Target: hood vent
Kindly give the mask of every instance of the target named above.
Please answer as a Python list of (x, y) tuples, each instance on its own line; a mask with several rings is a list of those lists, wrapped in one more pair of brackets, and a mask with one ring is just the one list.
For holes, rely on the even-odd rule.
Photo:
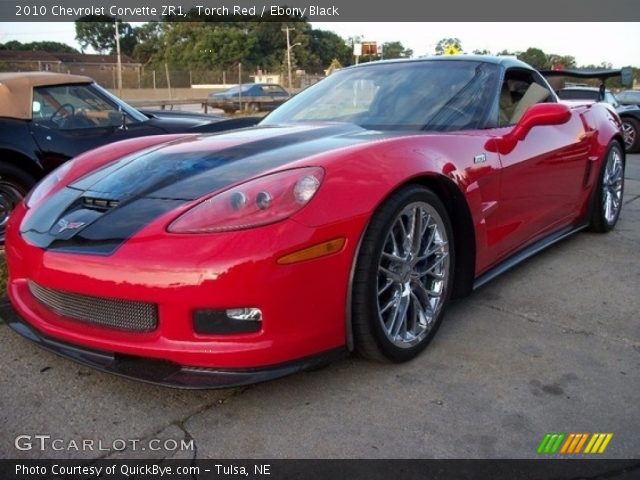
[(87, 208), (97, 209), (103, 211), (111, 209), (116, 207), (120, 204), (120, 200), (91, 197), (83, 197), (83, 206)]

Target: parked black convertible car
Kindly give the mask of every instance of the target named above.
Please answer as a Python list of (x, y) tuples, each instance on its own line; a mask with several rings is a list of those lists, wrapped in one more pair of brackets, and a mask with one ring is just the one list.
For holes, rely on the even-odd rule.
[(230, 119), (226, 117), (172, 112), (137, 110), (99, 86), (90, 77), (44, 72), (21, 72), (17, 73), (0, 73), (0, 243), (4, 240), (5, 228), (9, 215), (15, 206), (38, 180), (65, 161), (87, 150), (116, 141), (136, 137), (161, 134), (190, 132), (197, 133), (222, 131), (256, 124), (257, 120), (249, 117)]

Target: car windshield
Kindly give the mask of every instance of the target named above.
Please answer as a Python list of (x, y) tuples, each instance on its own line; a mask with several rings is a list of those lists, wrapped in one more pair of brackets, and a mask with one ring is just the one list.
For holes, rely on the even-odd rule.
[(69, 129), (117, 126), (122, 124), (124, 115), (124, 121), (128, 123), (147, 120), (144, 116), (95, 84), (69, 84), (63, 85), (35, 87), (33, 94), (33, 105), (32, 118), (35, 123), (54, 128)]
[(596, 89), (561, 89), (558, 93), (558, 97), (563, 100), (588, 100), (597, 101), (599, 96), (599, 91)]
[(125, 102), (107, 90), (94, 83), (91, 87), (109, 100), (117, 105), (119, 111), (125, 112), (129, 118), (133, 121), (138, 122), (142, 122), (148, 120), (148, 117), (143, 114), (130, 105)]
[(497, 90), (498, 66), (487, 62), (455, 60), (429, 60), (418, 62), (384, 62), (338, 71), (319, 83), (298, 94), (263, 120), (262, 125), (318, 121), (349, 122), (368, 129), (385, 130), (418, 130), (441, 131), (481, 128), (488, 118)]

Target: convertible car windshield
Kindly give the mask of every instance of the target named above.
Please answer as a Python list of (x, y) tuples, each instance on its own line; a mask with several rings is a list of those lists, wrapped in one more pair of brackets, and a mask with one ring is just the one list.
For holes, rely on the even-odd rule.
[(399, 67), (399, 63), (374, 64), (362, 68), (346, 69), (337, 72), (318, 84), (300, 93), (266, 118), (261, 125), (318, 121), (347, 122), (354, 123), (364, 128), (380, 130), (428, 130), (437, 131), (469, 129), (482, 127), (489, 115), (497, 89), (498, 71), (496, 65), (471, 61), (426, 61), (413, 63), (408, 62)]

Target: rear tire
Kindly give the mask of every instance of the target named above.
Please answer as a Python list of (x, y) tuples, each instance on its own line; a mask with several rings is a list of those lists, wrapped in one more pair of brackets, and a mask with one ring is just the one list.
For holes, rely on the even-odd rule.
[(374, 214), (362, 240), (354, 274), (352, 298), (352, 317), (355, 348), (363, 356), (373, 360), (400, 362), (410, 360), (424, 350), (435, 334), (441, 322), (453, 286), (454, 256), (452, 227), (446, 210), (442, 202), (431, 190), (415, 185), (400, 189), (388, 198)]
[(35, 180), (32, 176), (20, 169), (10, 164), (0, 164), (0, 244), (4, 244), (6, 227), (10, 215), (14, 208), (19, 204), (29, 191), (35, 185)]
[(614, 228), (618, 220), (622, 205), (624, 186), (625, 156), (621, 146), (617, 141), (613, 141), (609, 146), (603, 164), (596, 189), (594, 199), (594, 205), (590, 222), (590, 229), (595, 232), (602, 233), (608, 232)]

